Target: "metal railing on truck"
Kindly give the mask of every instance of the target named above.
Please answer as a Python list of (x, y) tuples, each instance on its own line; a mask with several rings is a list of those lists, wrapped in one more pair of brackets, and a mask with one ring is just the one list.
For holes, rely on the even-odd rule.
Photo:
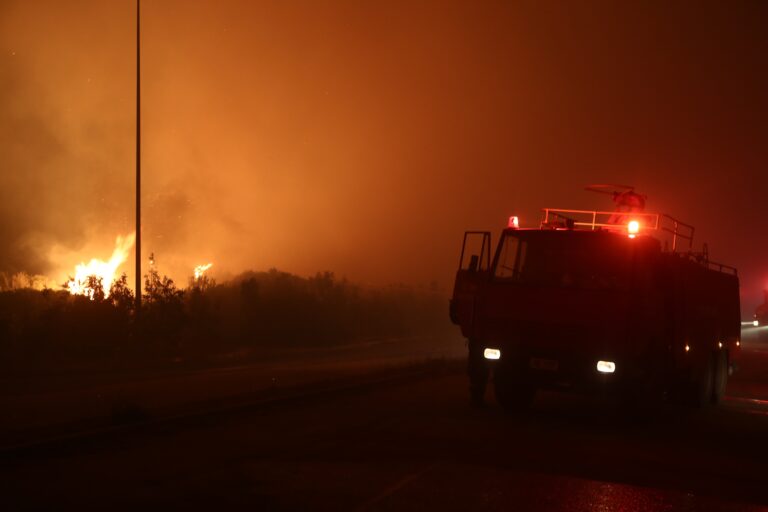
[(693, 245), (694, 227), (666, 214), (652, 213), (608, 211), (574, 210), (543, 208), (544, 216), (541, 223), (541, 229), (567, 229), (598, 230), (602, 229), (611, 230), (626, 230), (630, 221), (639, 221), (641, 230), (649, 230), (662, 231), (672, 235), (672, 252), (677, 252), (680, 239), (688, 242), (688, 250), (691, 250)]
[[(737, 275), (737, 269), (731, 266), (710, 261), (705, 243), (704, 250), (700, 253), (693, 252), (693, 239), (695, 230), (693, 226), (666, 214), (655, 213), (558, 209), (544, 208), (540, 229), (547, 229), (611, 230), (615, 231), (619, 230), (627, 232), (630, 221), (637, 221), (640, 225), (640, 231), (651, 230), (667, 233), (671, 235), (671, 252), (696, 262), (709, 269), (731, 274)], [(687, 249), (679, 250), (680, 242), (687, 243)], [(665, 250), (669, 251), (668, 240), (665, 240)]]

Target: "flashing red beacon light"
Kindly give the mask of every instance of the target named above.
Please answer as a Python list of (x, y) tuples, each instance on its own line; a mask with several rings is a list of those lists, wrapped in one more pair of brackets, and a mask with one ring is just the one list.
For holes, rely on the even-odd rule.
[(508, 222), (508, 228), (515, 229), (519, 229), (519, 220), (518, 216), (510, 216)]
[(638, 221), (636, 220), (631, 220), (627, 225), (628, 234), (629, 238), (634, 238), (636, 237), (640, 230), (640, 225)]

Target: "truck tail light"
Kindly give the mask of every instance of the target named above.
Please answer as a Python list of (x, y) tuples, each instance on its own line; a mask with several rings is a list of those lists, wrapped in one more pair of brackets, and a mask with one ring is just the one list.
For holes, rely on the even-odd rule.
[(596, 367), (598, 372), (603, 373), (614, 373), (616, 366), (614, 362), (610, 361), (604, 361), (600, 360), (602, 361), (598, 361)]

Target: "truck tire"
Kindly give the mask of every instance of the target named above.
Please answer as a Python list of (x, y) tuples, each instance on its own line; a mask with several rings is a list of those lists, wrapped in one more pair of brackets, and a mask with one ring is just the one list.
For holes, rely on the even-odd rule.
[(719, 350), (714, 353), (713, 360), (713, 385), (710, 400), (712, 404), (718, 404), (724, 398), (727, 385), (728, 375), (728, 356), (726, 350)]
[(509, 412), (516, 412), (528, 409), (531, 405), (535, 396), (536, 388), (519, 378), (512, 378), (501, 368), (494, 372), (494, 392), (497, 403), (503, 408)]
[(470, 401), (472, 405), (478, 406), (483, 404), (489, 375), (488, 367), (483, 355), (483, 344), (477, 340), (468, 340), (468, 357), (467, 372), (469, 379), (469, 387)]
[(715, 363), (714, 354), (710, 353), (699, 364), (695, 372), (693, 382), (689, 384), (687, 405), (697, 408), (702, 408), (711, 404), (714, 391), (714, 381)]

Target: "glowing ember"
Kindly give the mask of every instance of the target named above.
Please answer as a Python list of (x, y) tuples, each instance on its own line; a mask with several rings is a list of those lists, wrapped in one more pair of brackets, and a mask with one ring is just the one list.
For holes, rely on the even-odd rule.
[(135, 232), (125, 237), (118, 236), (116, 240), (115, 248), (109, 261), (104, 261), (94, 258), (88, 263), (82, 263), (76, 266), (75, 273), (75, 277), (66, 283), (67, 288), (70, 293), (74, 295), (85, 295), (89, 297), (93, 300), (94, 296), (94, 289), (87, 285), (89, 276), (95, 276), (101, 280), (105, 297), (109, 295), (110, 288), (113, 282), (116, 278), (116, 272), (120, 265), (125, 262), (134, 243), (135, 239)]
[(199, 265), (194, 268), (194, 276), (195, 280), (199, 280), (208, 269), (212, 267), (213, 263), (206, 263), (208, 264)]

